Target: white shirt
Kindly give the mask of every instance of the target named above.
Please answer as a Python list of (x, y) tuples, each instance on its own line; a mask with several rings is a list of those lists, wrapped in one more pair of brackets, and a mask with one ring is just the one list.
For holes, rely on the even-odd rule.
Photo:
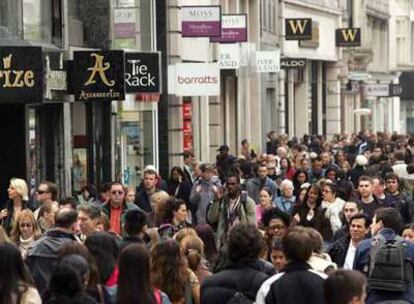
[(351, 270), (353, 269), (354, 260), (356, 251), (356, 247), (353, 245), (352, 240), (351, 240), (349, 245), (345, 261), (343, 267), (344, 269)]

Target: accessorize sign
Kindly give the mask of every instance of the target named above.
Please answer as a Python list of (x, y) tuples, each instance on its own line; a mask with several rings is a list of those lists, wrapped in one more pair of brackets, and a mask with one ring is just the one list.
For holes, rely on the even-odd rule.
[(222, 15), (222, 28), (220, 37), (214, 37), (210, 38), (210, 42), (230, 43), (241, 42), (247, 42), (247, 14), (235, 14), (233, 15)]
[(125, 87), (126, 93), (160, 93), (161, 88), (160, 81), (160, 52), (129, 52), (125, 54)]
[(0, 103), (38, 103), (43, 101), (43, 67), (42, 52), (40, 47), (0, 47)]
[(178, 63), (174, 66), (169, 66), (169, 77), (171, 77), (171, 81), (169, 83), (169, 89), (170, 93), (173, 93), (178, 96), (216, 96), (220, 95), (220, 71), (218, 63)]
[(352, 47), (361, 46), (361, 29), (359, 28), (339, 28), (341, 29), (336, 29), (335, 33), (336, 41), (336, 46), (341, 47)]
[(221, 6), (181, 6), (182, 22), (182, 37), (217, 37), (221, 35)]
[(285, 40), (311, 40), (312, 38), (312, 19), (310, 18), (288, 18), (286, 19), (285, 20)]
[(279, 72), (280, 70), (280, 50), (276, 50), (274, 51), (264, 51), (256, 52), (256, 70), (258, 73), (273, 72)]
[(124, 58), (124, 51), (78, 51), (74, 52), (73, 68), (73, 72), (71, 76), (71, 81), (73, 85), (75, 100), (83, 101), (96, 100), (124, 100), (125, 96), (125, 92)]

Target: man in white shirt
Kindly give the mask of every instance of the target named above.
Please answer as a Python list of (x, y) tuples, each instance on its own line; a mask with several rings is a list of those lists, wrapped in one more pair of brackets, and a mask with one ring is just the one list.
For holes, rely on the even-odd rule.
[(350, 235), (340, 239), (334, 243), (333, 243), (328, 252), (331, 257), (332, 261), (336, 263), (339, 268), (349, 269), (353, 269), (353, 265), (355, 256), (356, 249), (359, 243), (366, 238), (370, 230), (370, 226), (371, 222), (367, 215), (359, 213), (351, 217), (349, 226), (350, 231)]

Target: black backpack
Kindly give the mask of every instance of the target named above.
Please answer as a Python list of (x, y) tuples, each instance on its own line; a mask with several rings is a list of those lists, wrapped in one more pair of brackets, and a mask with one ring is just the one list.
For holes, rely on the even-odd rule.
[(230, 300), (225, 303), (228, 304), (253, 304), (255, 301), (254, 297), (252, 300), (249, 296), (248, 296), (244, 294), (245, 293), (238, 291), (240, 292), (236, 292)]
[(404, 292), (408, 289), (408, 285), (413, 281), (413, 272), (412, 261), (406, 256), (406, 249), (407, 245), (402, 237), (398, 236), (391, 240), (387, 240), (380, 234), (372, 240), (372, 247), (370, 251), (368, 281), (368, 290), (376, 290), (400, 292)]

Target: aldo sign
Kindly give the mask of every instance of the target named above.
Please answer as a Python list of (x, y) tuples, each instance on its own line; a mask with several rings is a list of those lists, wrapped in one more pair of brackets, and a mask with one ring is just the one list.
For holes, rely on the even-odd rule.
[(156, 52), (132, 52), (125, 54), (125, 87), (126, 93), (161, 93), (160, 76), (160, 53)]
[(71, 81), (73, 85), (75, 97), (75, 100), (83, 101), (98, 100), (122, 100), (125, 98), (124, 87), (124, 51), (78, 51), (74, 53), (73, 72), (71, 76)]
[(0, 47), (0, 103), (37, 103), (42, 101), (43, 97), (43, 76), (42, 53), (40, 47)]

